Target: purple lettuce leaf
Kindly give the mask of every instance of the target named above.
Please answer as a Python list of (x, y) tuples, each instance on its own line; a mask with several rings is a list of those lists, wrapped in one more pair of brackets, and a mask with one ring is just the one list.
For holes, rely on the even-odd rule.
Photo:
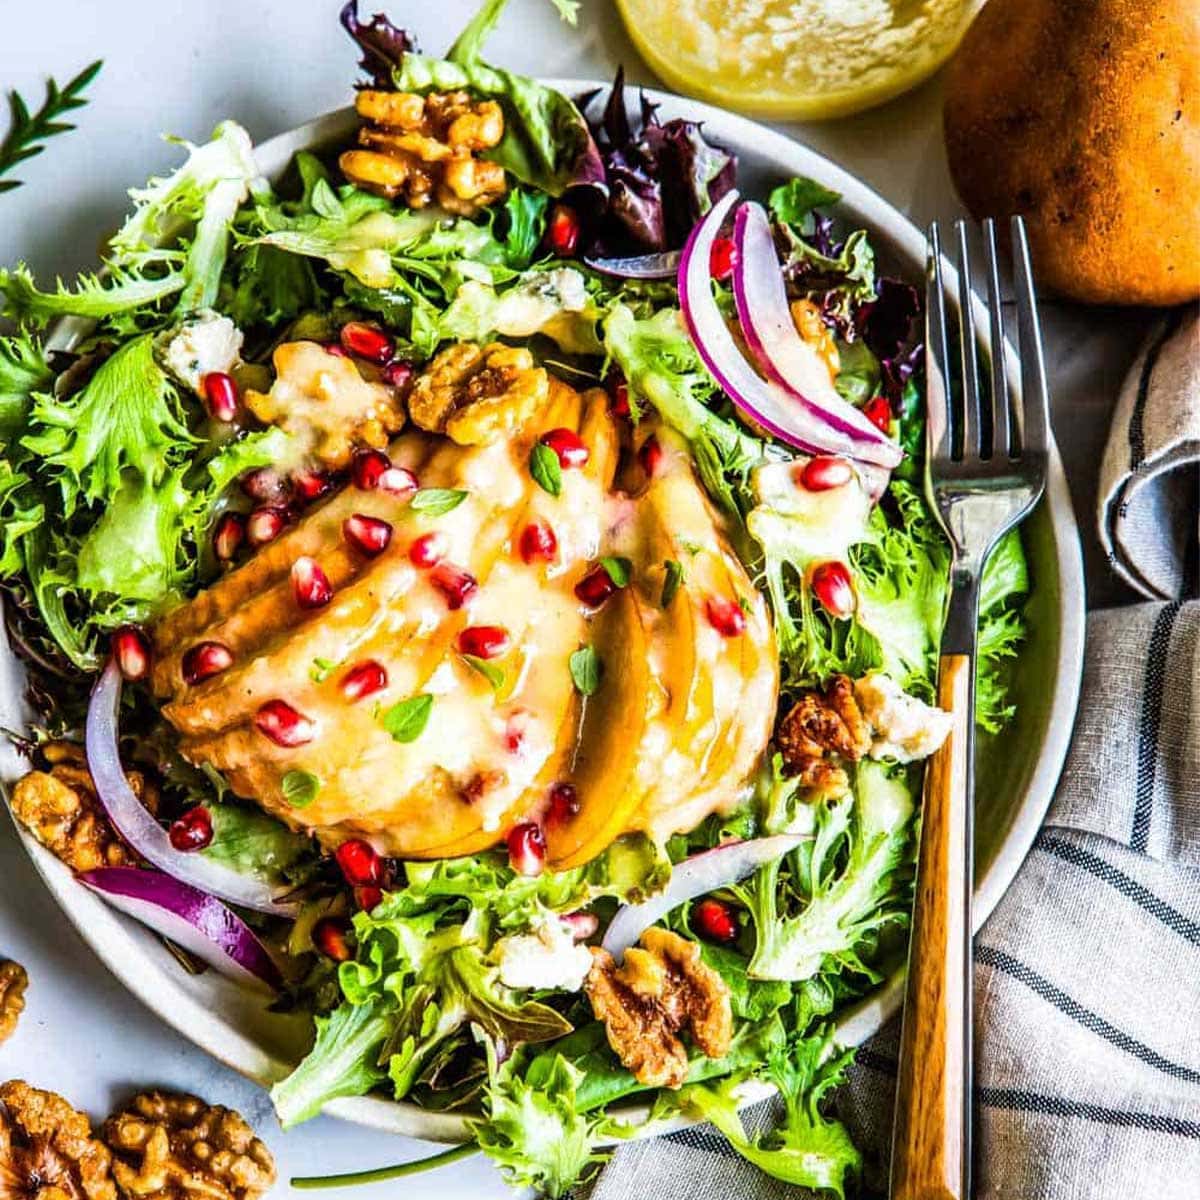
[(416, 38), (408, 31), (394, 26), (384, 13), (375, 13), (369, 23), (363, 23), (358, 16), (358, 0), (348, 0), (340, 12), (340, 23), (364, 53), (359, 65), (370, 78), (370, 86), (388, 91), (393, 87), (392, 76), (404, 55), (417, 50)]

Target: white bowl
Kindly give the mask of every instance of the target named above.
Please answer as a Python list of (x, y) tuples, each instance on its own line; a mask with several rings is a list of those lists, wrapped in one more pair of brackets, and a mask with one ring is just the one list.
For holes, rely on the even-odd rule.
[[(1017, 720), (995, 746), (981, 746), (976, 811), (976, 928), (984, 922), (1016, 874), (1041, 823), (1061, 769), (1075, 715), (1083, 656), (1084, 588), (1078, 534), (1057, 450), (1052, 453), (1045, 498), (1023, 529), (1036, 591), (1030, 601), (1031, 631), (1015, 686)], [(261, 996), (211, 972), (190, 976), (156, 937), (75, 882), (67, 869), (23, 831), (24, 845), (60, 906), (106, 966), (156, 1014), (225, 1064), (266, 1087), (286, 1074), (306, 1048), (307, 1018), (267, 1013)], [(862, 183), (810, 149), (743, 117), (659, 91), (647, 92), (665, 118), (681, 116), (704, 122), (706, 136), (738, 152), (740, 189), (751, 196), (792, 175), (809, 175), (842, 193), (837, 215), (869, 230), (882, 269), (917, 282), (924, 276), (924, 237), (904, 216)], [(459, 1142), (467, 1136), (463, 1116), (425, 1111), (413, 1104), (373, 1096), (335, 1100), (325, 1111), (361, 1125), (433, 1141)], [(263, 143), (256, 151), (263, 172), (273, 178), (283, 174), (296, 150), (321, 148), (344, 139), (355, 127), (354, 111), (345, 108)], [(857, 1044), (877, 1030), (900, 1005), (903, 970), (842, 1016), (836, 1033), (843, 1045)], [(23, 726), (21, 667), (6, 643), (0, 646), (0, 724), (12, 729)], [(0, 761), (0, 777), (10, 781), (28, 768), (10, 750)], [(68, 347), (87, 327), (66, 321), (56, 332), (55, 346)], [(568, 94), (581, 94), (604, 85), (576, 80), (550, 81)], [(627, 1120), (645, 1119), (646, 1107), (634, 1104), (619, 1109)], [(1021, 393), (1012, 350), (1008, 348), (1010, 388)], [(976, 326), (988, 328), (979, 311)]]

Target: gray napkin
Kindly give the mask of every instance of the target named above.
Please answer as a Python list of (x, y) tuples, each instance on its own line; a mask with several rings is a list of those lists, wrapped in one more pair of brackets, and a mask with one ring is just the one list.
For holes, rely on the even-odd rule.
[[(982, 1200), (1195, 1200), (1200, 1194), (1200, 600), (1181, 601), (1192, 576), (1200, 508), (1200, 375), (1196, 314), (1179, 312), (1166, 320), (1138, 359), (1118, 405), (1102, 473), (1101, 531), (1118, 573), (1144, 592), (1171, 600), (1091, 613), (1079, 718), (1059, 789), (1029, 859), (976, 940), (976, 1198)], [(622, 1146), (597, 1180), (588, 1200), (782, 1200), (803, 1195), (746, 1165), (710, 1126)], [(834, 1105), (867, 1157), (864, 1195), (885, 1196), (898, 1032), (896, 1021), (864, 1046)], [(775, 1119), (772, 1100), (744, 1114), (751, 1129)]]

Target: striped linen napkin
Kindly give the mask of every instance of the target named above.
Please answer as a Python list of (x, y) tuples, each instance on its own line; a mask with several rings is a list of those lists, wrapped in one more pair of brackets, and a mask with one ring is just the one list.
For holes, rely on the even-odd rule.
[[(1078, 723), (1060, 785), (1040, 835), (1013, 885), (976, 939), (976, 1197), (981, 1200), (1196, 1200), (1200, 1195), (1200, 599), (1191, 599), (1197, 525), (1200, 520), (1200, 371), (1195, 314), (1178, 313), (1156, 331), (1122, 392), (1103, 469), (1099, 521), (1116, 570), (1142, 592), (1172, 599), (1092, 613)], [(804, 1194), (751, 1168), (707, 1125), (620, 1147), (589, 1193), (591, 1200), (790, 1200)], [(898, 1020), (864, 1045), (834, 1105), (867, 1158), (862, 1195), (884, 1197), (897, 1061)], [(776, 1119), (771, 1100), (744, 1114), (752, 1130)]]

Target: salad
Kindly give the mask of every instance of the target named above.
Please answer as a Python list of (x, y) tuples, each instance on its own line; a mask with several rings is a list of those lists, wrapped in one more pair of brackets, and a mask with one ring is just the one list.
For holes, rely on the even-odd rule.
[[(853, 1057), (833, 1043), (836, 1019), (904, 960), (923, 762), (947, 734), (947, 716), (932, 705), (949, 555), (923, 496), (922, 348), (917, 290), (877, 271), (869, 233), (837, 222), (836, 194), (811, 178), (782, 179), (763, 197), (739, 195), (736, 153), (622, 86), (573, 98), (487, 62), (482, 48), (505, 3), (489, 0), (442, 58), (379, 15), (363, 22), (351, 0), (340, 19), (362, 54), (354, 130), (338, 143), (299, 153), (283, 179), (263, 179), (245, 130), (227, 120), (172, 173), (132, 192), (133, 212), (109, 242), (102, 273), (44, 288), (22, 263), (0, 273), (0, 302), (15, 331), (0, 340), (0, 568), (9, 641), (26, 666), (33, 725), (18, 737), (34, 768), (11, 789), (14, 815), (91, 889), (160, 933), (189, 969), (216, 969), (264, 991), (264, 1005), (312, 1014), (312, 1049), (271, 1093), (285, 1127), (308, 1120), (333, 1098), (373, 1093), (468, 1117), (474, 1140), (514, 1182), (559, 1197), (604, 1158), (601, 1147), (631, 1133), (622, 1101), (713, 1121), (745, 1157), (778, 1178), (841, 1196), (860, 1168), (859, 1152), (823, 1103)], [(1018, 534), (1007, 535), (985, 571), (977, 713), (984, 732), (1003, 736), (1030, 579)], [(776, 1132), (749, 1136), (737, 1110), (750, 1083), (777, 1087), (787, 1115)]]

